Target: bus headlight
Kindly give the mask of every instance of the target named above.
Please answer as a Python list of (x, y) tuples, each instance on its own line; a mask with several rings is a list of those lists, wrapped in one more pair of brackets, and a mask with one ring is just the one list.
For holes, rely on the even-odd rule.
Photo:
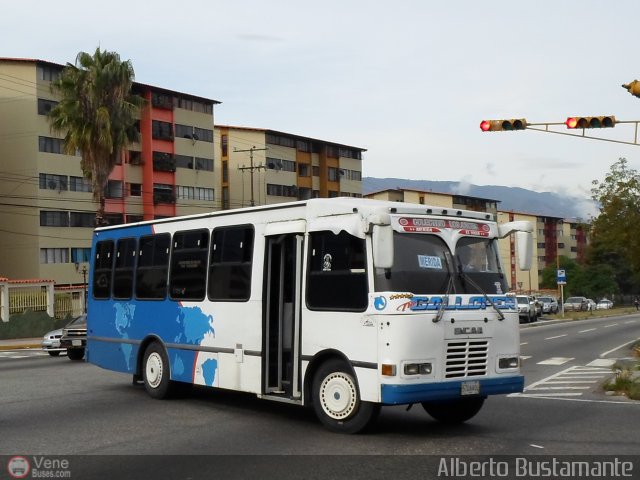
[(518, 368), (519, 366), (519, 357), (505, 357), (503, 358), (499, 358), (498, 363), (498, 368), (501, 369), (511, 369)]
[(430, 375), (432, 372), (432, 363), (408, 363), (404, 365), (404, 375)]

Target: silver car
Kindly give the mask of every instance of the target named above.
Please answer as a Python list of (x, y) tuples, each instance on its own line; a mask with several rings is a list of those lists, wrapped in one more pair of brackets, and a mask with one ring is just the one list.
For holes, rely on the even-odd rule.
[(59, 329), (52, 331), (45, 334), (42, 340), (42, 349), (47, 352), (52, 356), (58, 356), (62, 352), (66, 350), (60, 346), (60, 342), (61, 336), (62, 338), (63, 329)]

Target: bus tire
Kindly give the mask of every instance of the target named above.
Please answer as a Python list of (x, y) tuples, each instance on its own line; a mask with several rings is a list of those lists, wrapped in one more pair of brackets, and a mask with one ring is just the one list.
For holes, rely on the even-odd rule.
[(472, 418), (479, 412), (483, 405), (485, 398), (481, 397), (473, 397), (471, 398), (464, 398), (448, 401), (423, 402), (422, 405), (426, 412), (433, 418), (439, 422), (452, 425), (462, 423)]
[(143, 358), (142, 373), (144, 385), (147, 392), (150, 396), (156, 399), (165, 399), (170, 397), (172, 392), (172, 383), (170, 379), (170, 368), (167, 354), (163, 347), (156, 342), (149, 345), (146, 349)]
[(85, 353), (84, 348), (74, 348), (72, 349), (67, 349), (67, 355), (70, 360), (75, 361), (81, 361), (83, 358)]
[(359, 389), (355, 378), (349, 367), (341, 360), (333, 359), (322, 364), (314, 376), (312, 390), (314, 411), (322, 424), (332, 432), (353, 434), (362, 431), (376, 419), (380, 409), (380, 404), (365, 402), (360, 399)]

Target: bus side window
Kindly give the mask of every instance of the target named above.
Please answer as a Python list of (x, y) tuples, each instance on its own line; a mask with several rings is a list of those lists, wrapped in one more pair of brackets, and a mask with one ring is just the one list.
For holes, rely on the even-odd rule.
[(171, 256), (171, 266), (169, 278), (169, 289), (171, 298), (175, 299), (204, 300), (206, 291), (207, 261), (208, 254), (209, 236), (208, 230), (201, 230), (176, 232), (173, 236), (173, 248)]
[(310, 309), (327, 310), (364, 311), (368, 303), (368, 287), (366, 269), (366, 253), (365, 240), (353, 236), (343, 231), (336, 235), (331, 232), (323, 231), (311, 233), (307, 288), (307, 304)]
[(127, 238), (118, 240), (116, 249), (113, 288), (113, 298), (118, 299), (131, 299), (133, 291), (133, 283), (135, 262), (136, 250), (136, 240), (133, 238)]
[(114, 243), (111, 239), (107, 241), (101, 241), (96, 244), (96, 250), (94, 262), (93, 283), (93, 296), (97, 299), (106, 299), (110, 297), (110, 292), (112, 273)]
[(223, 227), (214, 229), (212, 234), (209, 276), (209, 282), (208, 295), (211, 300), (246, 301), (250, 298), (251, 290), (251, 277), (253, 250), (254, 230), (252, 226), (242, 226), (240, 227)]
[(139, 242), (138, 257), (138, 263), (136, 271), (136, 279), (135, 286), (136, 298), (143, 299), (162, 299), (166, 298), (167, 275), (170, 243), (170, 236), (168, 233), (141, 237)]

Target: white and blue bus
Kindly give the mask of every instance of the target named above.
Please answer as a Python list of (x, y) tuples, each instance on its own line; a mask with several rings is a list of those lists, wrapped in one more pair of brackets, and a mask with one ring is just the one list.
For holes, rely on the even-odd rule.
[(313, 407), (322, 424), (334, 431), (354, 433), (373, 422), (381, 406), (420, 403), (433, 418), (450, 424), (466, 421), (478, 412), (487, 396), (523, 391), (523, 379), (519, 370), (519, 315), (499, 260), (498, 239), (516, 232), (522, 269), (531, 257), (531, 226), (527, 221), (498, 225), (491, 214), (412, 204), (343, 198), (313, 200), (164, 219), (95, 229), (93, 237), (89, 287), (87, 361), (100, 367), (133, 375), (153, 398), (166, 398), (186, 383), (252, 393), (262, 398)]

